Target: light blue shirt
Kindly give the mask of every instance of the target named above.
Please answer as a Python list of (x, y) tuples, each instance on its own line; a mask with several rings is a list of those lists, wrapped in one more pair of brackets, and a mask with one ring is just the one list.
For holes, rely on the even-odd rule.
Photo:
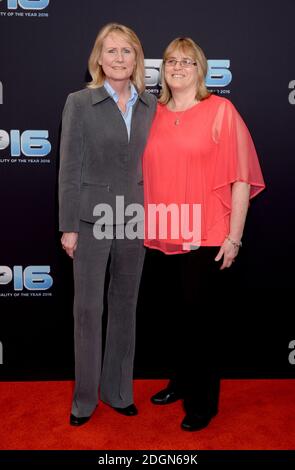
[[(125, 113), (122, 112), (118, 106), (118, 108), (125, 122), (127, 130), (128, 136), (128, 140), (130, 140), (130, 136), (131, 124), (133, 107), (138, 97), (138, 93), (133, 84), (131, 82), (131, 86), (130, 93), (131, 91), (130, 97), (127, 103), (126, 104), (126, 109)], [(105, 88), (109, 94), (115, 102), (118, 105), (119, 96), (106, 79), (104, 85)]]

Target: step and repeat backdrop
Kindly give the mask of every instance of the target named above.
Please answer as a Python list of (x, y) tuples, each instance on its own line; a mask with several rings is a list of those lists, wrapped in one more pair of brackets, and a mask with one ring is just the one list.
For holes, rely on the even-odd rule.
[[(251, 204), (240, 257), (233, 269), (220, 299), (220, 314), (224, 320), (220, 333), (222, 347), (215, 354), (221, 360), (223, 377), (293, 377), (295, 369), (295, 326), (293, 301), (294, 259), (295, 85), (295, 49), (294, 32), (295, 2), (291, 0), (267, 0), (240, 2), (233, 0), (212, 0), (208, 2), (196, 0), (149, 2), (138, 0), (38, 0), (0, 0), (0, 7), (0, 222), (0, 379), (73, 378), (73, 323), (72, 314), (73, 292), (72, 264), (60, 247), (57, 220), (57, 184), (61, 114), (67, 95), (84, 87), (88, 80), (87, 61), (98, 30), (106, 23), (114, 21), (128, 25), (136, 31), (143, 44), (146, 60), (146, 87), (149, 92), (159, 94), (161, 57), (165, 46), (176, 36), (190, 36), (204, 48), (210, 66), (206, 80), (209, 89), (233, 102), (247, 123), (255, 143), (267, 186), (266, 190)], [(167, 377), (171, 366), (170, 317), (183, 314), (173, 307), (173, 274), (163, 274), (150, 255), (146, 257), (138, 305), (135, 377)]]

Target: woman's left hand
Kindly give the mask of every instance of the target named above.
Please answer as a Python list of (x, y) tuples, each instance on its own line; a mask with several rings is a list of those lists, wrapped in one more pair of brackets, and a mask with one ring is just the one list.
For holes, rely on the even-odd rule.
[(225, 268), (229, 268), (232, 264), (234, 262), (239, 250), (239, 248), (235, 246), (227, 239), (225, 239), (222, 246), (221, 246), (219, 251), (216, 257), (215, 256), (215, 261), (220, 261), (223, 255), (223, 262), (220, 268), (221, 271)]

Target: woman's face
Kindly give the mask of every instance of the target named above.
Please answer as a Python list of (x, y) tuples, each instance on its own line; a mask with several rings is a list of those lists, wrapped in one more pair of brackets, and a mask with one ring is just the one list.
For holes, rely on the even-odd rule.
[[(195, 63), (193, 55), (188, 52), (184, 52), (180, 50), (175, 50), (166, 58), (164, 68), (164, 72), (166, 81), (168, 85), (171, 90), (171, 92), (176, 91), (186, 90), (186, 91), (190, 89), (195, 91), (197, 87), (198, 81), (198, 76), (197, 65), (184, 65), (180, 64), (180, 60), (188, 59)], [(175, 65), (171, 65), (166, 61), (170, 59), (174, 59), (177, 61)]]
[(99, 63), (102, 67), (107, 80), (111, 82), (129, 80), (133, 72), (136, 62), (136, 55), (133, 46), (121, 35), (114, 33), (110, 33), (104, 40), (101, 55), (99, 61)]

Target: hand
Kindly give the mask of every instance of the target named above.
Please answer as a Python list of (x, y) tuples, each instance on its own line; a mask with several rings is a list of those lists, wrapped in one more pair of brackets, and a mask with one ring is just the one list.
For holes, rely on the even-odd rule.
[(66, 251), (67, 255), (71, 257), (72, 258), (74, 257), (74, 253), (77, 247), (78, 237), (78, 233), (74, 232), (64, 232), (61, 239), (62, 248)]
[(222, 246), (221, 246), (219, 251), (216, 257), (215, 256), (215, 261), (220, 261), (223, 255), (223, 262), (220, 268), (221, 271), (225, 268), (229, 268), (235, 260), (235, 258), (238, 254), (239, 248), (235, 246), (227, 239), (225, 239)]

